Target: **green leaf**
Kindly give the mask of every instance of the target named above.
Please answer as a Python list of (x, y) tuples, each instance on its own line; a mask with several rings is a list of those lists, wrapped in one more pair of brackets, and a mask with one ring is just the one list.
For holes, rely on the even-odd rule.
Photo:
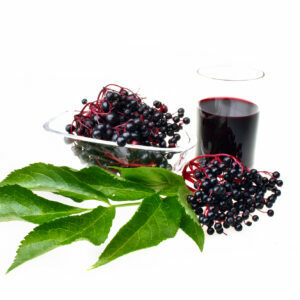
[(13, 263), (10, 267), (7, 272), (9, 272), (18, 266), (29, 260), (41, 255), (60, 246), (66, 245), (79, 240), (87, 240), (96, 245), (99, 245), (105, 241), (110, 230), (115, 213), (114, 207), (103, 207), (99, 206), (92, 211), (78, 216), (71, 216), (58, 219), (48, 223), (45, 223), (37, 227), (25, 237), (17, 251), (17, 254)]
[(131, 181), (121, 177), (96, 166), (91, 166), (93, 167), (85, 168), (79, 171), (73, 170), (73, 174), (81, 181), (89, 185), (95, 189), (101, 192), (111, 199), (116, 201), (127, 200), (137, 200), (142, 199), (149, 196), (155, 192), (154, 190), (142, 184)]
[(185, 184), (184, 179), (180, 176), (166, 169), (160, 168), (150, 167), (140, 167), (138, 168), (119, 168), (121, 175), (125, 178), (129, 180), (143, 184), (151, 188), (158, 192), (162, 195), (169, 196), (177, 196), (180, 204), (184, 209), (187, 215), (188, 215), (196, 222), (198, 222), (197, 216), (188, 203), (186, 197), (191, 193)]
[(86, 211), (86, 209), (79, 208), (62, 204), (58, 202), (48, 200), (38, 196), (33, 193), (29, 190), (17, 185), (13, 185), (7, 186), (0, 187), (0, 221), (23, 220), (35, 223), (40, 224), (54, 220), (54, 219), (79, 213)]
[(130, 180), (135, 181), (148, 186), (156, 190), (159, 194), (167, 196), (176, 196), (176, 199), (183, 209), (183, 215), (182, 220), (180, 226), (183, 231), (194, 240), (199, 247), (201, 251), (203, 250), (204, 240), (204, 235), (203, 230), (201, 226), (195, 213), (188, 203), (186, 198), (191, 192), (186, 186), (183, 178), (168, 170), (160, 168), (153, 168), (139, 167), (141, 168), (127, 169), (119, 169), (121, 175)]
[(163, 168), (149, 167), (141, 167), (137, 168), (118, 168), (118, 169), (123, 177), (134, 182), (145, 185), (156, 191), (161, 191), (165, 189), (171, 191), (179, 185), (184, 184), (182, 177), (168, 170)]
[(169, 197), (162, 199), (157, 195), (152, 195), (151, 197), (145, 198), (137, 211), (130, 221), (122, 227), (103, 252), (96, 263), (90, 268), (95, 268), (105, 264), (123, 255), (141, 249), (157, 245), (165, 239), (174, 237), (179, 227), (181, 215), (181, 209), (175, 197)]
[(190, 191), (184, 184), (184, 186), (180, 186), (178, 190), (178, 200), (185, 212), (195, 223), (199, 223), (199, 221), (194, 211), (191, 207), (189, 203), (187, 201), (187, 196), (192, 193)]
[(106, 196), (85, 183), (80, 181), (73, 173), (71, 169), (56, 166), (49, 164), (37, 163), (15, 171), (8, 175), (6, 179), (1, 182), (0, 186), (16, 184), (32, 190), (36, 190), (52, 192), (72, 199), (75, 201), (80, 202), (84, 200), (91, 200), (91, 199), (103, 201), (108, 203), (108, 200)]
[(187, 235), (193, 239), (200, 249), (202, 251), (203, 251), (204, 239), (204, 233), (200, 223), (198, 222), (200, 221), (195, 222), (192, 218), (183, 211), (181, 220), (180, 227)]
[(182, 218), (181, 220), (180, 227), (185, 233), (193, 239), (200, 249), (202, 251), (203, 251), (204, 241), (204, 233), (201, 225), (195, 213), (188, 202), (187, 201), (187, 196), (192, 193), (189, 190), (185, 185), (178, 188), (178, 200), (183, 209)]

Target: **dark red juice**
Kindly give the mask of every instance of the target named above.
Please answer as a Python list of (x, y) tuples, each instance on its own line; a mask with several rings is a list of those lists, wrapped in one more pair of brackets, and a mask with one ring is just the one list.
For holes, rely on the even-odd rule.
[(256, 134), (258, 123), (259, 113), (258, 106), (251, 102), (241, 99), (226, 97), (219, 97), (217, 98), (210, 98), (204, 99), (199, 102), (199, 119), (198, 142), (198, 154), (211, 154), (226, 153), (236, 157), (248, 167), (253, 166)]

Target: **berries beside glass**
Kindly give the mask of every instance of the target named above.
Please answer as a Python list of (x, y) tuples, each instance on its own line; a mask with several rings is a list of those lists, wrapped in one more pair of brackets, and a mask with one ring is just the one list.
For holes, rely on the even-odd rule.
[(252, 221), (256, 222), (260, 219), (256, 212), (266, 213), (271, 218), (274, 214), (273, 205), (281, 194), (280, 188), (283, 184), (279, 172), (258, 171), (255, 169), (248, 169), (239, 161), (233, 156), (226, 154), (218, 154), (214, 155), (202, 155), (192, 160), (184, 167), (182, 175), (193, 194), (188, 196), (187, 200), (197, 215), (202, 226), (206, 226), (208, 235), (216, 233), (220, 234), (224, 233), (224, 229), (232, 227), (237, 231), (243, 230), (243, 225), (248, 226), (252, 226)]

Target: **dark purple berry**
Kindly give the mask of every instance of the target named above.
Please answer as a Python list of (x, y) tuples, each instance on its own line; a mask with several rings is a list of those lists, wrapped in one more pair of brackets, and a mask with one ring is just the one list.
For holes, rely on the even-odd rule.
[(185, 124), (189, 124), (190, 122), (190, 118), (186, 117), (184, 118), (183, 119), (183, 123)]

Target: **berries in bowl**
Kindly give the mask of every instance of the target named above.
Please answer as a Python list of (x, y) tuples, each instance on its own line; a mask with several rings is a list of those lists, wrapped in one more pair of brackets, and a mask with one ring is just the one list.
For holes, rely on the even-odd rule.
[(128, 89), (111, 83), (103, 88), (95, 101), (89, 102), (86, 98), (82, 100), (82, 110), (75, 112), (66, 112), (43, 125), (46, 130), (64, 135), (67, 143), (71, 145), (74, 153), (84, 164), (97, 165), (104, 168), (113, 167), (131, 167), (148, 166), (159, 167), (178, 171), (183, 167), (187, 153), (195, 146), (184, 127), (190, 123), (190, 119), (186, 116), (183, 108), (179, 108), (175, 113), (169, 113), (167, 105), (157, 100), (153, 101), (152, 105), (148, 105), (142, 97)]

